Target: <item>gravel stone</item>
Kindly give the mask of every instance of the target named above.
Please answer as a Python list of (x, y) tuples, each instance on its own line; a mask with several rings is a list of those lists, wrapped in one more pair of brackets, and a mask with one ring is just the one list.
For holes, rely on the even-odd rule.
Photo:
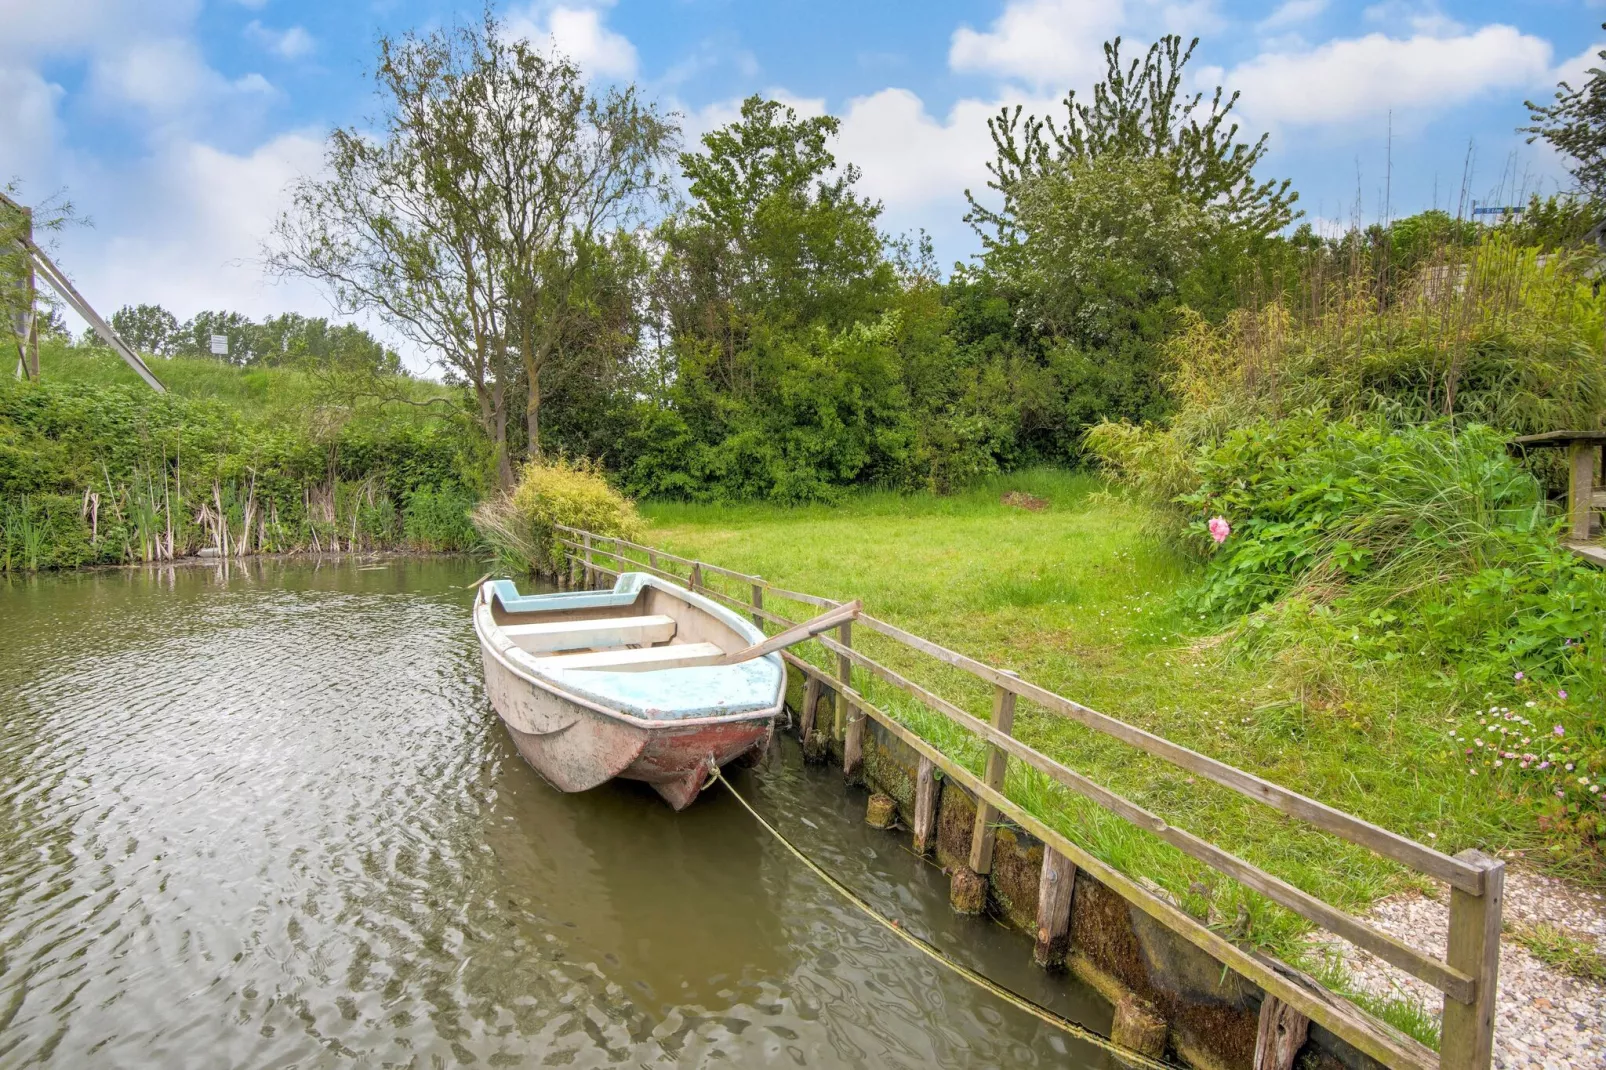
[[(1606, 1070), (1606, 985), (1578, 980), (1537, 960), (1508, 933), (1502, 940), (1494, 1060), (1498, 1070)], [(1606, 953), (1606, 898), (1535, 873), (1507, 870), (1503, 916), (1506, 922), (1545, 922), (1592, 941)], [(1443, 956), (1448, 934), (1448, 896), (1438, 899), (1409, 894), (1392, 896), (1375, 903), (1367, 919), (1400, 940), (1430, 954)], [(1358, 986), (1378, 996), (1401, 996), (1417, 1000), (1438, 1018), (1443, 997), (1436, 989), (1331, 935), (1323, 934), (1317, 941), (1339, 954)]]

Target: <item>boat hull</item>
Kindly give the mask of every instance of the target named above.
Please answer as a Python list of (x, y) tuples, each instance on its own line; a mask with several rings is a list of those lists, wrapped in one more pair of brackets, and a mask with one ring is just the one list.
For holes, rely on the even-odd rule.
[(564, 792), (586, 791), (616, 777), (647, 782), (677, 811), (698, 798), (711, 770), (768, 745), (778, 708), (726, 717), (650, 721), (608, 710), (517, 672), (481, 635), (480, 642), (488, 697), (521, 755), (546, 781)]

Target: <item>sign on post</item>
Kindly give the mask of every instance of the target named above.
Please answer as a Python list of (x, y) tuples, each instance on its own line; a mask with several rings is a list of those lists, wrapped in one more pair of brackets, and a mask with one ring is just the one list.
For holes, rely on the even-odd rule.
[(229, 351), (228, 338), (227, 334), (212, 334), (210, 337), (210, 350), (213, 355), (223, 356), (227, 356)]

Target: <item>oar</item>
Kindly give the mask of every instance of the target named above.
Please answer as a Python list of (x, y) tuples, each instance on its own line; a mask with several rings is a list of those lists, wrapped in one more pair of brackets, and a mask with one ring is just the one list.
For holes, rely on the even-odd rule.
[(792, 627), (762, 642), (724, 656), (707, 664), (730, 665), (758, 658), (798, 643), (856, 618), (862, 610), (862, 600), (856, 599)]

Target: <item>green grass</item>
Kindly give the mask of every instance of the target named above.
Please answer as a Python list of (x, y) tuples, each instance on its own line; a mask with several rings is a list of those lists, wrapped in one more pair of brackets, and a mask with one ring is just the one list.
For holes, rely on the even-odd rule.
[(1507, 926), (1508, 934), (1541, 961), (1560, 971), (1588, 982), (1601, 983), (1606, 982), (1606, 957), (1591, 940), (1574, 934), (1553, 924), (1542, 922), (1530, 924), (1519, 922)]
[[(1470, 778), (1445, 749), (1443, 692), (1430, 681), (1378, 676), (1332, 685), (1330, 664), (1268, 663), (1225, 652), (1178, 595), (1199, 577), (1196, 563), (1148, 537), (1149, 515), (1087, 476), (1042, 469), (1005, 477), (953, 498), (868, 492), (835, 507), (707, 506), (646, 502), (649, 543), (759, 576), (781, 586), (833, 597), (862, 596), (870, 613), (1161, 735), (1446, 851), (1519, 845), (1528, 841), (1516, 809), (1487, 778)], [(1189, 831), (1199, 834), (1337, 906), (1357, 912), (1380, 896), (1424, 881), (1372, 853), (1292, 822), (1268, 809), (1024, 701), (1017, 712), (1017, 736)], [(1012, 768), (1008, 793), (1102, 859), (1133, 875), (1149, 877), (1226, 929), (1247, 908), (1248, 941), (1295, 960), (1306, 954), (1308, 925), (1039, 775)], [(871, 655), (985, 717), (990, 696), (986, 685), (860, 629), (854, 641)], [(977, 770), (983, 753), (968, 734), (889, 689), (871, 684), (867, 694)], [(1001, 495), (1014, 489), (1049, 500), (1038, 513), (1000, 504)], [(781, 606), (797, 618), (807, 607)]]

